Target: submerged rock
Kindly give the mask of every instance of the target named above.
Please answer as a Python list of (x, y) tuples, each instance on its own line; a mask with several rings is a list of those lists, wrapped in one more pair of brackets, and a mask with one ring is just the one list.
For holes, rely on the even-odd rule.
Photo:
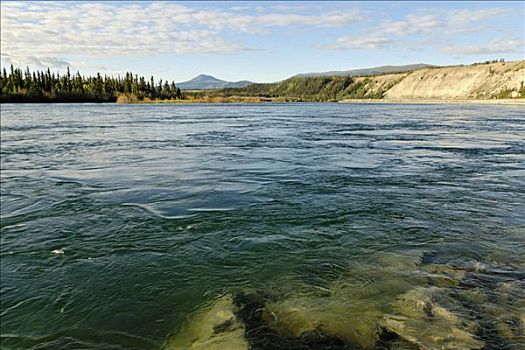
[[(300, 337), (304, 334), (321, 331), (325, 335), (338, 338), (360, 349), (376, 349), (381, 340), (380, 323), (390, 306), (399, 296), (413, 288), (414, 283), (427, 284), (430, 277), (454, 280), (450, 285), (457, 285), (456, 278), (460, 278), (436, 268), (431, 271), (436, 271), (436, 277), (431, 272), (416, 270), (422, 254), (414, 250), (405, 255), (397, 253), (382, 253), (374, 256), (373, 265), (365, 265), (355, 266), (347, 270), (344, 276), (324, 287), (322, 294), (314, 290), (268, 302), (265, 306), (263, 316), (266, 324), (282, 336)], [(397, 339), (398, 347), (406, 345), (406, 341)], [(437, 272), (443, 272), (438, 277)]]
[(454, 291), (454, 296), (459, 302), (468, 307), (472, 310), (480, 308), (487, 300), (487, 296), (485, 292), (481, 288), (477, 287), (461, 289)]
[(281, 334), (287, 333), (296, 336), (313, 331), (320, 331), (324, 334), (344, 340), (345, 342), (361, 349), (374, 349), (379, 338), (379, 325), (389, 305), (395, 300), (397, 296), (404, 293), (411, 288), (411, 281), (401, 278), (392, 270), (374, 268), (370, 269), (364, 267), (353, 271), (346, 277), (334, 282), (324, 290), (324, 294), (306, 293), (267, 303), (265, 317), (268, 325)]
[(500, 307), (491, 309), (492, 314), (496, 316), (495, 326), (498, 334), (506, 340), (508, 349), (512, 350), (525, 349), (525, 281), (516, 281), (501, 283), (496, 290), (497, 296), (497, 302)]
[(480, 349), (484, 346), (483, 342), (474, 338), (473, 334), (468, 331), (468, 322), (462, 320), (445, 308), (438, 305), (433, 301), (432, 294), (438, 289), (432, 288), (424, 288), (420, 287), (412, 290), (406, 293), (396, 300), (392, 305), (392, 314), (386, 315), (382, 321), (382, 326), (389, 331), (425, 350), (457, 350)]
[(319, 325), (318, 318), (318, 311), (314, 308), (309, 299), (305, 298), (296, 298), (268, 304), (266, 307), (262, 316), (266, 323), (275, 330), (280, 333), (288, 333), (297, 337), (305, 333), (317, 330)]
[(460, 284), (465, 275), (465, 271), (460, 269), (455, 268), (447, 265), (439, 264), (428, 264), (421, 267), (422, 271), (426, 272), (426, 276), (429, 283), (434, 286), (443, 287), (452, 287), (456, 286)]
[(376, 350), (420, 350), (416, 345), (409, 342), (404, 339), (400, 338), (398, 335), (383, 328), (382, 327), (379, 334), (379, 338), (375, 345), (373, 349)]
[(375, 265), (382, 269), (387, 268), (394, 269), (400, 271), (414, 268), (420, 264), (423, 254), (423, 252), (419, 251), (390, 252), (385, 252), (383, 251), (374, 255), (373, 255), (371, 259), (374, 265)]
[(499, 348), (512, 350), (525, 349), (525, 306), (523, 272), (504, 266), (493, 266), (480, 263), (438, 263), (440, 256), (434, 253), (418, 254), (413, 252), (408, 257), (398, 254), (387, 254), (375, 259), (373, 265), (362, 265), (347, 270), (343, 276), (324, 285), (305, 285), (300, 290), (284, 298), (270, 297), (257, 292), (243, 292), (217, 299), (214, 303), (195, 314), (176, 336), (166, 343), (165, 349), (212, 350), (311, 350), (315, 349), (332, 350), (465, 350)]
[(268, 325), (282, 335), (288, 334), (297, 337), (314, 332), (321, 332), (326, 335), (344, 340), (348, 344), (353, 344), (354, 348), (365, 349), (372, 349), (378, 339), (378, 322), (383, 314), (372, 304), (356, 303), (350, 304), (328, 298), (303, 297), (290, 299), (268, 304), (264, 316), (267, 320)]
[(289, 319), (293, 323), (287, 324), (276, 321), (288, 312), (283, 308), (278, 315), (272, 312), (272, 308), (265, 304), (265, 300), (259, 293), (240, 293), (233, 298), (235, 303), (239, 308), (237, 315), (240, 320), (245, 324), (245, 335), (251, 349), (256, 350), (273, 350), (277, 349), (288, 350), (361, 350), (361, 348), (345, 341), (345, 340), (333, 335), (328, 334), (317, 328), (311, 320), (307, 319), (300, 309), (287, 310), (294, 315)]
[(245, 330), (243, 324), (239, 322), (236, 316), (237, 308), (233, 302), (233, 298), (227, 295), (220, 298), (207, 307), (197, 312), (183, 327), (177, 335), (167, 341), (162, 349), (169, 350), (245, 350), (250, 349), (244, 335)]

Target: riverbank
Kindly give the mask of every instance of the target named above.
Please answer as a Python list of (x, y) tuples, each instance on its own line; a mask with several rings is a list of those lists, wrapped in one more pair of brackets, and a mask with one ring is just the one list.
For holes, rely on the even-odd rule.
[(224, 97), (217, 96), (213, 97), (192, 98), (186, 99), (174, 99), (156, 100), (152, 100), (147, 98), (141, 101), (137, 101), (136, 103), (151, 104), (188, 104), (211, 103), (250, 103), (273, 102), (289, 102), (284, 99), (271, 98), (257, 97), (240, 97), (236, 96)]
[[(274, 102), (280, 103), (289, 102), (313, 102), (311, 101), (303, 101), (299, 99), (290, 98), (284, 97), (270, 97), (248, 96), (229, 96), (225, 97), (221, 96), (208, 96), (199, 98), (177, 99), (153, 100), (147, 98), (143, 100), (134, 102), (128, 102), (128, 103), (151, 104), (190, 104), (213, 103), (246, 103), (250, 104)], [(336, 101), (317, 101), (320, 102), (338, 102)], [(117, 101), (117, 103), (127, 103)]]
[(525, 105), (525, 99), (488, 99), (484, 100), (478, 99), (346, 99), (338, 102), (341, 103), (350, 103), (357, 104), (370, 103), (375, 104), (379, 103), (384, 104), (469, 104), (512, 105)]
[(269, 98), (247, 97), (229, 97), (223, 98), (213, 97), (215, 98), (191, 99), (163, 100), (147, 100), (135, 102), (141, 104), (191, 104), (214, 103), (244, 103), (248, 104), (267, 103), (307, 102), (311, 103), (324, 102), (331, 102), (357, 104), (478, 104), (501, 105), (525, 105), (525, 99), (490, 99), (485, 100), (475, 99), (346, 99), (339, 101), (304, 101), (282, 98)]

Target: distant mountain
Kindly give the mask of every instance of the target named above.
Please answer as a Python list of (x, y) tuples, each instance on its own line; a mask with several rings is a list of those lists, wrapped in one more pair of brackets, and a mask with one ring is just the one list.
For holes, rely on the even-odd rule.
[(346, 71), (334, 71), (311, 73), (306, 73), (295, 75), (298, 76), (308, 77), (323, 76), (364, 76), (391, 73), (404, 72), (416, 70), (421, 68), (432, 67), (436, 67), (432, 65), (426, 64), (419, 63), (421, 64), (416, 64), (396, 66), (384, 66), (369, 68), (348, 70)]
[(230, 82), (219, 79), (209, 75), (201, 74), (192, 79), (188, 81), (178, 83), (177, 86), (182, 90), (194, 90), (213, 89), (228, 88), (243, 87), (248, 85), (253, 84), (253, 82), (244, 80), (235, 82)]

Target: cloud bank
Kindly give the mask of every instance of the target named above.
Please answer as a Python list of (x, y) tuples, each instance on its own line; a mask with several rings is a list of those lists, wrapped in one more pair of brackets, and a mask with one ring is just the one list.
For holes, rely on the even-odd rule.
[[(431, 12), (423, 11), (406, 15), (402, 20), (393, 21), (388, 19), (372, 25), (362, 33), (357, 33), (339, 37), (331, 44), (320, 46), (324, 48), (340, 50), (353, 49), (365, 50), (370, 49), (383, 49), (390, 46), (394, 43), (400, 48), (411, 48), (424, 42), (427, 48), (432, 41), (440, 53), (453, 53), (457, 55), (479, 54), (510, 53), (516, 52), (516, 44), (520, 40), (511, 40), (505, 39), (492, 41), (490, 45), (472, 46), (462, 49), (458, 46), (452, 46), (441, 48), (437, 47), (438, 38), (447, 41), (460, 39), (466, 34), (491, 30), (492, 28), (481, 22), (505, 17), (511, 14), (508, 10), (497, 8), (486, 8), (484, 9), (469, 9), (438, 11)], [(416, 41), (412, 38), (420, 38)]]
[(210, 5), (164, 2), (1, 2), (1, 38), (2, 64), (29, 65), (36, 68), (49, 67), (59, 69), (72, 65), (76, 68), (90, 66), (85, 62), (122, 57), (137, 59), (177, 54), (230, 54), (260, 49), (257, 39), (269, 34), (280, 36), (278, 46), (289, 40), (285, 37), (293, 32), (305, 34), (302, 38), (308, 38), (308, 34), (317, 33), (308, 49), (365, 51), (412, 50), (430, 49), (437, 53), (456, 56), (523, 53), (523, 32), (509, 35), (500, 31), (501, 40), (495, 40), (494, 35), (484, 43), (476, 45), (463, 43), (480, 42), (467, 38), (474, 33), (498, 33), (491, 21), (505, 19), (513, 14), (503, 8), (418, 10), (398, 16), (383, 16), (350, 7), (343, 10), (318, 4), (269, 4), (265, 8), (238, 4), (230, 6), (225, 3), (214, 6)]
[(123, 3), (61, 3), (57, 2), (21, 3), (2, 2), (1, 18), (2, 22), (2, 51), (14, 57), (25, 57), (30, 51), (32, 56), (46, 57), (70, 55), (77, 55), (101, 57), (110, 56), (146, 56), (173, 53), (226, 53), (247, 50), (248, 48), (239, 43), (226, 40), (223, 31), (230, 31), (253, 34), (261, 34), (273, 29), (293, 26), (334, 27), (350, 25), (358, 20), (357, 11), (304, 15), (289, 13), (270, 13), (249, 15), (213, 9), (197, 9), (175, 3), (167, 2), (143, 4)]

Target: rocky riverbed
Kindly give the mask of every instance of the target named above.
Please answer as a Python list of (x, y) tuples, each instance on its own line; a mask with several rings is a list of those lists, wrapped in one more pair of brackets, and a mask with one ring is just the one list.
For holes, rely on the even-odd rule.
[(371, 350), (388, 349), (455, 350), (478, 349), (502, 349), (517, 350), (525, 348), (525, 271), (522, 263), (515, 261), (485, 263), (441, 258), (437, 252), (430, 251), (406, 256), (398, 254), (384, 254), (376, 256), (378, 264), (351, 269), (332, 282), (329, 288), (318, 290), (303, 289), (289, 295), (274, 295), (269, 291), (237, 291), (218, 297), (189, 318), (186, 324), (166, 341), (163, 349), (228, 349), (232, 350), (255, 349), (352, 349)]

